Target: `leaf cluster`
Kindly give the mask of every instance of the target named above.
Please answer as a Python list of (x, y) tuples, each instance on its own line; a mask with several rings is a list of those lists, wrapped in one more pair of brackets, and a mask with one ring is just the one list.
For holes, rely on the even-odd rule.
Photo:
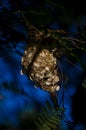
[(57, 110), (53, 107), (49, 101), (46, 101), (45, 105), (42, 106), (41, 111), (37, 116), (38, 116), (36, 123), (37, 127), (38, 125), (38, 130), (42, 130), (40, 129), (45, 130), (43, 129), (48, 130), (53, 130), (58, 129), (59, 130), (60, 128), (60, 122), (62, 118), (62, 113), (64, 110), (63, 109), (58, 107)]

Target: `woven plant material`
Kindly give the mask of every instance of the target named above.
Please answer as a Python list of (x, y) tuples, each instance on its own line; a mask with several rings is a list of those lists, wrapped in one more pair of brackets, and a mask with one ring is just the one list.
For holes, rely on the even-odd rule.
[(27, 74), (28, 78), (34, 82), (36, 86), (41, 88), (42, 89), (47, 91), (51, 93), (55, 91), (57, 91), (61, 88), (60, 87), (58, 84), (60, 80), (60, 76), (59, 75), (57, 61), (56, 57), (53, 56), (53, 51), (54, 50), (50, 51), (47, 49), (42, 49), (38, 50), (37, 46), (31, 46), (27, 48), (24, 53), (24, 56), (23, 56), (21, 61), (22, 65), (22, 69), (21, 74)]

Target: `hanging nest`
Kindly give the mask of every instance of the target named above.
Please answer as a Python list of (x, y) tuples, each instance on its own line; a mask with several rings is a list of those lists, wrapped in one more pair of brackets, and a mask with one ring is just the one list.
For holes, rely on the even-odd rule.
[[(21, 60), (22, 67), (21, 74), (25, 74), (27, 75), (29, 79), (33, 81), (36, 87), (40, 87), (40, 88), (49, 92), (52, 93), (59, 90), (60, 88), (59, 81), (60, 83), (61, 77), (59, 71), (59, 69), (56, 55), (54, 55), (58, 53), (57, 48), (54, 48), (53, 46), (50, 48), (49, 49), (50, 45), (47, 45), (52, 43), (49, 42), (53, 42), (52, 40), (53, 38), (47, 36), (47, 38), (44, 37), (44, 33), (43, 32), (39, 33), (34, 33), (34, 32), (29, 34), (30, 38), (29, 41), (29, 45), (27, 47)], [(36, 44), (37, 43), (40, 42), (41, 44), (40, 43), (41, 46), (38, 45), (40, 44)], [(45, 44), (45, 42), (48, 43), (48, 44)], [(42, 45), (43, 45), (45, 46), (43, 47)], [(61, 53), (61, 52), (62, 51), (58, 52)]]
[[(22, 67), (23, 67), (22, 71), (23, 75), (25, 72), (29, 78), (38, 86), (45, 90), (50, 92), (54, 92), (55, 90), (59, 90), (60, 86), (59, 87), (58, 83), (60, 80), (60, 76), (58, 72), (57, 61), (55, 57), (54, 58), (53, 53), (46, 49), (44, 49), (40, 50), (39, 54), (37, 51), (37, 47), (35, 45), (34, 47), (30, 47), (26, 50), (25, 51), (24, 56), (22, 58)], [(38, 54), (35, 53), (37, 52)], [(33, 60), (34, 58), (34, 62)]]

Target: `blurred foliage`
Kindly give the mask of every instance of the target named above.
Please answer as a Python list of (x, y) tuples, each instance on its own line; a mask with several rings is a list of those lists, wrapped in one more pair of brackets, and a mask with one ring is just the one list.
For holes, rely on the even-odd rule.
[[(36, 117), (35, 119), (36, 114), (37, 113), (33, 111), (33, 113), (27, 112), (28, 113), (23, 113), (23, 115), (19, 118), (19, 122), (18, 126), (13, 126), (10, 124), (0, 124), (0, 129), (3, 130), (30, 130), (28, 129), (32, 130), (36, 129), (34, 130), (38, 130), (38, 129), (35, 123)], [(40, 128), (40, 130), (41, 130), (41, 129)]]
[[(71, 3), (72, 5), (73, 10), (70, 8), (69, 7), (71, 6), (67, 0), (65, 0), (65, 2), (57, 0), (42, 0), (41, 2), (37, 0), (35, 3), (35, 0), (30, 1), (24, 0), (26, 1), (12, 0), (7, 0), (8, 6), (9, 4), (9, 9), (5, 6), (4, 5), (2, 0), (0, 3), (1, 5), (3, 9), (2, 8), (2, 13), (0, 13), (1, 23), (0, 29), (3, 31), (4, 29), (4, 34), (2, 31), (2, 37), (7, 39), (6, 40), (1, 40), (2, 44), (5, 44), (11, 41), (12, 42), (18, 42), (21, 38), (21, 40), (25, 40), (25, 33), (21, 30), (19, 33), (15, 28), (15, 26), (19, 25), (23, 25), (23, 29), (26, 26), (27, 33), (32, 24), (33, 28), (34, 27), (35, 31), (34, 33), (36, 34), (38, 29), (39, 32), (44, 32), (45, 35), (49, 35), (51, 36), (47, 39), (52, 38), (55, 40), (52, 40), (53, 44), (51, 46), (57, 47), (58, 45), (53, 45), (55, 41), (59, 41), (60, 42), (59, 46), (61, 46), (61, 48), (66, 48), (66, 51), (70, 52), (76, 48), (82, 50), (82, 51), (86, 51), (86, 43), (83, 42), (86, 40), (85, 36), (86, 32), (85, 26), (82, 31), (78, 30), (78, 26), (77, 29), (77, 34), (72, 33), (74, 34), (69, 33), (64, 30), (59, 30), (56, 31), (51, 29), (50, 26), (54, 21), (60, 24), (63, 22), (65, 26), (64, 20), (69, 20), (69, 19), (65, 13), (70, 12), (78, 9), (76, 8), (77, 9), (73, 8), (74, 5), (75, 7), (76, 3), (75, 1), (75, 6), (74, 3), (73, 5), (74, 1)], [(61, 20), (59, 23), (60, 15), (62, 19), (63, 18), (63, 20)], [(79, 15), (77, 14), (78, 18), (80, 15), (79, 13)], [(62, 16), (63, 14), (65, 17), (65, 18)], [(70, 24), (70, 22), (68, 23), (65, 24)], [(76, 11), (74, 13), (75, 15)], [(67, 15), (70, 16), (72, 15)], [(2, 14), (3, 12), (3, 16)], [(57, 13), (57, 17), (56, 15)], [(57, 22), (56, 20), (57, 18)], [(64, 25), (63, 28), (64, 29)], [(83, 4), (84, 6), (84, 3)], [(16, 47), (16, 44), (15, 45)]]
[(82, 85), (86, 90), (86, 76), (82, 84)]
[[(79, 27), (77, 27), (77, 33), (71, 33), (67, 32), (67, 28), (72, 22), (76, 21), (80, 21), (82, 16), (86, 13), (85, 5), (83, 0), (78, 2), (65, 0), (66, 1), (60, 0), (40, 0), (42, 1), (36, 0), (28, 0), (30, 1), (24, 0), (13, 0), (6, 0), (7, 4), (4, 4), (3, 0), (1, 0), (0, 3), (0, 38), (0, 50), (4, 49), (5, 44), (9, 49), (10, 45), (9, 43), (13, 44), (13, 47), (16, 48), (17, 44), (20, 40), (24, 41), (28, 39), (26, 36), (25, 31), (22, 31), (23, 29), (27, 30), (28, 36), (28, 38), (32, 30), (34, 34), (35, 35), (41, 32), (43, 33), (44, 37), (41, 41), (41, 43), (38, 39), (36, 42), (34, 38), (34, 44), (37, 44), (45, 48), (45, 46), (49, 49), (53, 48), (57, 48), (58, 50), (55, 55), (62, 57), (61, 56), (65, 55), (72, 58), (72, 59), (76, 59), (80, 64), (82, 67), (84, 72), (86, 72), (86, 64), (82, 61), (81, 57), (80, 59), (81, 54), (86, 53), (86, 27), (85, 25), (81, 31)], [(39, 112), (39, 117), (37, 121), (36, 121), (39, 127), (37, 130), (49, 130), (54, 129), (59, 126), (60, 121), (60, 117), (58, 113), (60, 111), (59, 106), (57, 110), (55, 110), (49, 103), (42, 107), (42, 110), (40, 114)], [(36, 130), (36, 125), (32, 122), (35, 120), (31, 118), (31, 116), (27, 115), (27, 116), (23, 118), (23, 123), (21, 123), (21, 128), (18, 128), (21, 130), (26, 129), (26, 130), (31, 128), (31, 130), (34, 129)], [(49, 27), (54, 21), (59, 24), (60, 27), (63, 27), (63, 30), (53, 30)], [(10, 86), (6, 83), (5, 82), (2, 86), (6, 89), (10, 89), (14, 92), (18, 92), (17, 87), (16, 89), (14, 85)], [(20, 26), (20, 25), (24, 28), (20, 31), (18, 30), (13, 26), (17, 26), (15, 25)], [(5, 129), (5, 126), (0, 126), (0, 129), (4, 129), (9, 130), (11, 129), (8, 125)], [(85, 88), (86, 86), (86, 77), (82, 84)], [(42, 43), (46, 43), (47, 44), (42, 44)], [(66, 30), (65, 28), (66, 25)]]
[(42, 126), (42, 129), (45, 130), (43, 129), (47, 130), (53, 130), (58, 129), (59, 130), (60, 128), (60, 122), (62, 118), (62, 114), (64, 110), (63, 108), (59, 108), (59, 107), (56, 109), (51, 105), (49, 101), (46, 101), (45, 106), (42, 106), (42, 112), (41, 110), (38, 116), (38, 118), (36, 122), (36, 123), (38, 127), (39, 130)]
[(7, 90), (15, 94), (27, 95), (22, 88), (20, 90), (19, 88), (15, 86), (13, 82), (7, 83), (8, 82), (3, 82), (0, 86), (0, 90), (5, 89), (3, 90)]

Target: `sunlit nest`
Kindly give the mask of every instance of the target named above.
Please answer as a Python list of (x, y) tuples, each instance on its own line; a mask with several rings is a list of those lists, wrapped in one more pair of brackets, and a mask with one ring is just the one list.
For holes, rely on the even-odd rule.
[(53, 54), (54, 50), (50, 51), (47, 49), (40, 49), (39, 51), (37, 46), (34, 46), (30, 47), (32, 46), (29, 47), (25, 50), (24, 55), (21, 60), (22, 67), (21, 74), (26, 74), (30, 80), (31, 80), (35, 83), (36, 87), (40, 87), (42, 89), (47, 91), (51, 93), (59, 90), (60, 88), (59, 82), (60, 80), (59, 66), (58, 65), (57, 59)]

